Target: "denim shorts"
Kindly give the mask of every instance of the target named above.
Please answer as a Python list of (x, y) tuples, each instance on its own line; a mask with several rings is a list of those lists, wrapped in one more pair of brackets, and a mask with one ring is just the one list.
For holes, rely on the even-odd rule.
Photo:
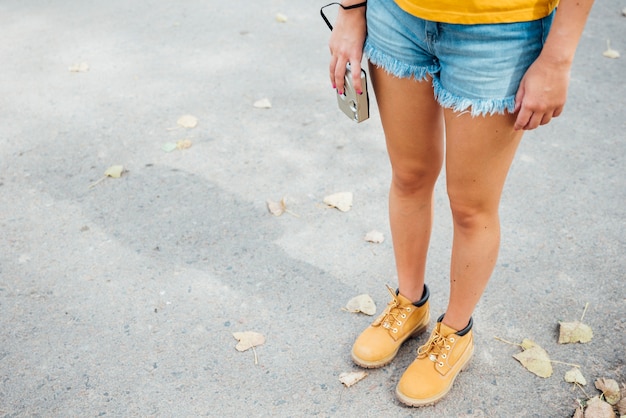
[(513, 112), (515, 104), (515, 95), (524, 74), (540, 53), (551, 25), (554, 14), (538, 20), (515, 23), (464, 25), (443, 23), (423, 20), (400, 9), (393, 0), (368, 0), (367, 11), (367, 37), (364, 50), (371, 63), (397, 77), (424, 80), (431, 76), (435, 97), (441, 106), (458, 111), (470, 111), (473, 116), (509, 112)]

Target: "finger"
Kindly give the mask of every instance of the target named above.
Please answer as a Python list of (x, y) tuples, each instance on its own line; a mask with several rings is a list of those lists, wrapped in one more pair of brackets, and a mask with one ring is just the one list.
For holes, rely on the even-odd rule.
[(524, 128), (524, 130), (531, 130), (535, 129), (540, 125), (543, 118), (543, 114), (537, 113), (533, 113), (533, 114), (527, 124)]
[(556, 109), (553, 114), (553, 117), (557, 117), (560, 116), (563, 110), (563, 107), (560, 107)]
[(514, 129), (516, 130), (520, 130), (525, 129), (533, 115), (532, 111), (531, 111), (524, 107), (520, 105), (521, 109), (519, 112), (514, 125)]
[(541, 120), (540, 125), (544, 125), (548, 124), (551, 120), (552, 119), (552, 115), (550, 114), (544, 114)]
[(363, 90), (363, 88), (361, 80), (361, 68), (360, 61), (355, 60), (351, 65), (351, 69), (353, 85), (355, 90), (358, 95), (362, 94)]
[(344, 91), (344, 80), (346, 69), (347, 60), (344, 58), (338, 58), (334, 70), (334, 77), (336, 88), (338, 93), (342, 94)]

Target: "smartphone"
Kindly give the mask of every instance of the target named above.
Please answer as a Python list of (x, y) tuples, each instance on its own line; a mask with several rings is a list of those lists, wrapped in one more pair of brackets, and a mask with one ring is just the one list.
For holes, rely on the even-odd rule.
[(354, 89), (351, 70), (349, 65), (347, 65), (344, 81), (344, 89), (343, 94), (337, 93), (337, 100), (340, 110), (351, 119), (358, 123), (359, 123), (369, 118), (369, 98), (367, 90), (367, 73), (361, 68), (361, 76), (362, 94), (359, 95)]

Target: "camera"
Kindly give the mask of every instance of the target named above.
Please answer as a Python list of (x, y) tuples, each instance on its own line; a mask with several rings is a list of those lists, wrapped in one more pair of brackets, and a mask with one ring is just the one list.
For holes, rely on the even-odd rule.
[(361, 68), (361, 76), (362, 94), (360, 95), (356, 92), (353, 85), (352, 74), (349, 63), (346, 68), (346, 71), (344, 79), (344, 89), (343, 94), (337, 93), (337, 100), (339, 108), (351, 119), (358, 123), (363, 121), (369, 118), (369, 99), (367, 91), (367, 76), (365, 71)]

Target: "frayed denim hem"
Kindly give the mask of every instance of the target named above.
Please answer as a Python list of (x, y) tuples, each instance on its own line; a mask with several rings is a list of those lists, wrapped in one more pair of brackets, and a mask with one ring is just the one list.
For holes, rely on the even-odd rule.
[(469, 111), (473, 117), (497, 114), (513, 113), (515, 106), (515, 96), (511, 96), (503, 99), (470, 99), (454, 95), (442, 87), (438, 79), (434, 78), (433, 82), (435, 98), (442, 107), (451, 109), (456, 112), (460, 112)]
[(380, 51), (370, 43), (366, 41), (364, 48), (364, 52), (370, 62), (378, 67), (382, 68), (388, 73), (399, 78), (413, 78), (419, 81), (426, 80), (428, 76), (433, 74), (439, 70), (438, 66), (434, 65), (426, 67), (407, 64), (400, 61)]

